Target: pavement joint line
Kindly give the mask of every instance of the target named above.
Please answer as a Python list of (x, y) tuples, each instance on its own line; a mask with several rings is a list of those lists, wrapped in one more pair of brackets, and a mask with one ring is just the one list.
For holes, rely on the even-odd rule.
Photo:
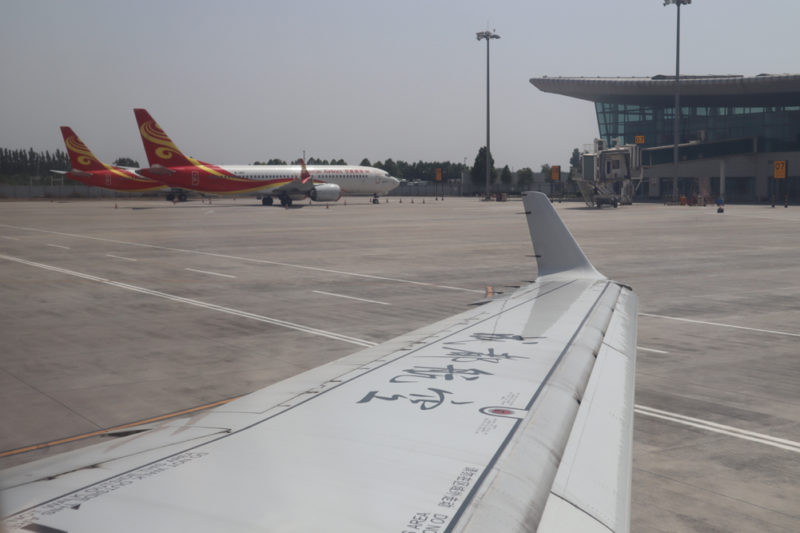
[(795, 452), (800, 454), (800, 442), (793, 441), (768, 435), (741, 429), (717, 423), (644, 406), (636, 404), (634, 407), (634, 411), (639, 414), (673, 422), (687, 426), (734, 437)]
[(198, 307), (216, 311), (234, 316), (238, 316), (277, 326), (293, 329), (301, 332), (333, 339), (363, 347), (376, 347), (377, 343), (295, 323), (209, 303), (182, 297), (142, 287), (114, 281), (99, 277), (54, 266), (38, 263), (15, 257), (0, 254), (0, 258), (22, 264), (73, 276), (124, 289)]
[(193, 272), (199, 273), (216, 276), (228, 278), (236, 278), (236, 276), (232, 275), (214, 272), (190, 268), (185, 268), (185, 270)]
[(697, 324), (736, 329), (778, 335), (796, 337), (800, 337), (800, 333), (796, 333), (741, 326), (715, 322), (697, 320), (656, 314), (644, 313), (640, 312), (639, 316), (665, 319)]
[(213, 257), (280, 266), (349, 276), (422, 286), (483, 294), (483, 290), (463, 288), (418, 281), (352, 272), (342, 271), (331, 269), (259, 259), (195, 250), (191, 250), (141, 243), (131, 242), (84, 235), (80, 235), (5, 224), (0, 224), (0, 227), (5, 227), (28, 231), (32, 231), (50, 234), (108, 242), (119, 244), (184, 253), (189, 253)]
[(370, 303), (385, 305), (392, 305), (389, 303), (375, 300), (367, 299), (346, 295), (316, 290), (311, 291), (318, 294), (319, 294), (337, 297), (355, 300)]
[(127, 261), (134, 262), (138, 261), (137, 259), (111, 254), (110, 253), (105, 256), (110, 257)]
[(66, 246), (55, 244), (48, 243), (45, 245), (52, 247), (69, 250), (70, 248)]
[(637, 350), (655, 353), (660, 354), (669, 354), (669, 352), (667, 351), (650, 348), (643, 347), (641, 346), (637, 346)]

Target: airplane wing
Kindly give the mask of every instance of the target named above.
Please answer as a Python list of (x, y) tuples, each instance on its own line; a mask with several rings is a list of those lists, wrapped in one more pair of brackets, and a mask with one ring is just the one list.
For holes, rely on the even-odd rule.
[(270, 194), (276, 195), (278, 193), (290, 195), (307, 195), (314, 187), (314, 183), (308, 170), (305, 162), (303, 158), (299, 158), (300, 169), (300, 173), (296, 178), (281, 185), (276, 186), (269, 189)]
[(85, 532), (100, 531), (263, 531), (434, 532), (537, 531), (626, 532), (629, 528), (637, 297), (629, 288), (604, 278), (589, 263), (547, 199), (541, 193), (527, 193), (524, 204), (539, 266), (537, 281), (502, 298), (385, 343), (322, 366), (190, 418), (166, 422), (150, 430), (5, 471), (0, 482), (0, 501), (9, 531)]

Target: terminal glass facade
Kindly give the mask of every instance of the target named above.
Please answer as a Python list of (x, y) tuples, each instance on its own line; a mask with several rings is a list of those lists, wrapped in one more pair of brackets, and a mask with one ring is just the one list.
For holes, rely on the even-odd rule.
[[(687, 143), (691, 141), (712, 142), (744, 138), (757, 139), (756, 148), (757, 152), (800, 151), (800, 105), (767, 106), (763, 107), (741, 106), (686, 105), (681, 107), (679, 143)], [(620, 138), (623, 144), (634, 144), (638, 136), (644, 136), (644, 147), (664, 146), (673, 144), (674, 106), (643, 105), (595, 102), (600, 134), (611, 147), (613, 138)]]

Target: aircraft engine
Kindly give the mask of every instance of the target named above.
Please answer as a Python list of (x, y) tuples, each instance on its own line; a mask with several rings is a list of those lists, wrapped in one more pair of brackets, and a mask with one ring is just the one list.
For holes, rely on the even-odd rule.
[(327, 183), (323, 184), (317, 185), (310, 191), (309, 195), (312, 200), (320, 202), (337, 201), (341, 196), (341, 190), (340, 186), (336, 184)]

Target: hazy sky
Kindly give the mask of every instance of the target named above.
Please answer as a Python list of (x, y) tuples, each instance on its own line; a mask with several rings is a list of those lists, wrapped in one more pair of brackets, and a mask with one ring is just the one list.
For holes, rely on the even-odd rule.
[[(598, 132), (592, 103), (540, 92), (528, 82), (532, 76), (645, 76), (674, 73), (676, 8), (657, 0), (450, 1), (424, 0), (258, 1), (158, 0), (5, 0), (0, 19), (0, 146), (9, 148), (64, 149), (58, 126), (67, 124), (106, 163), (125, 155), (146, 164), (132, 109), (145, 106), (184, 152), (212, 163), (248, 163), (273, 157), (289, 160), (303, 155), (344, 159), (355, 165), (363, 159), (473, 161), (479, 147), (485, 144), (485, 41), (477, 42), (475, 32), (493, 28), (502, 38), (491, 42), (492, 150), (497, 164), (538, 169), (542, 163), (567, 165), (572, 149), (591, 142)], [(799, 73), (797, 22), (800, 18), (800, 3), (795, 0), (697, 0), (681, 9), (682, 74)]]

